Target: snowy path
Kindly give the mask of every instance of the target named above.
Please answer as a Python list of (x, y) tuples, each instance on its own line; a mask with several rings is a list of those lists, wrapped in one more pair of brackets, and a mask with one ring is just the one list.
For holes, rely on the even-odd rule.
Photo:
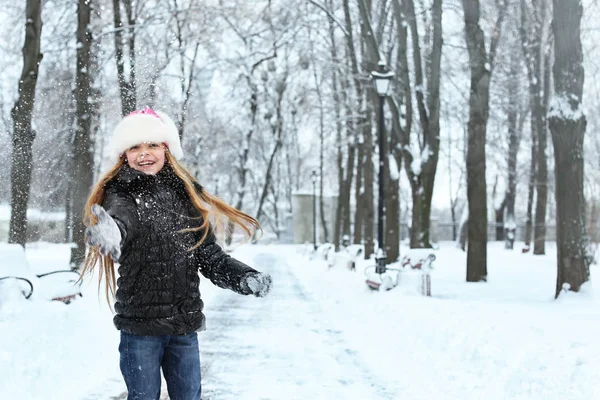
[[(207, 330), (199, 335), (202, 368), (203, 400), (209, 400), (352, 399), (386, 400), (399, 398), (399, 394), (392, 393), (376, 374), (368, 370), (353, 348), (345, 342), (340, 331), (336, 330), (319, 304), (306, 292), (286, 261), (281, 257), (262, 251), (252, 256), (252, 251), (246, 253), (242, 259), (262, 271), (272, 274), (274, 285), (271, 293), (265, 298), (241, 296), (227, 290), (211, 288), (213, 292), (206, 307)], [(125, 385), (116, 369), (112, 377), (94, 394), (88, 395), (84, 400), (126, 400)], [(161, 400), (168, 399), (166, 386), (163, 379)]]
[(376, 375), (366, 369), (354, 350), (345, 343), (340, 332), (330, 325), (326, 315), (316, 302), (308, 296), (284, 260), (273, 255), (262, 253), (255, 256), (251, 264), (273, 276), (274, 288), (268, 297), (261, 299), (240, 296), (228, 291), (221, 291), (206, 309), (208, 331), (200, 335), (201, 360), (203, 364), (203, 400), (252, 399), (394, 399), (400, 396), (389, 392)]

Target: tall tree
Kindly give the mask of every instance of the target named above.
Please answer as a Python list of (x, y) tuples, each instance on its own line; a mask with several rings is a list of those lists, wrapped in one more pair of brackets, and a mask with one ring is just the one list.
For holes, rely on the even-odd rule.
[[(430, 248), (430, 227), (431, 205), (440, 147), (440, 87), (442, 44), (442, 0), (434, 0), (431, 9), (431, 16), (423, 11), (425, 35), (420, 35), (418, 30), (417, 17), (413, 0), (404, 1), (401, 5), (399, 0), (393, 0), (396, 19), (407, 24), (410, 30), (412, 45), (413, 64), (415, 80), (415, 96), (420, 125), (420, 131), (422, 136), (418, 138), (418, 154), (414, 154), (410, 149), (410, 143), (404, 143), (404, 149), (405, 165), (412, 192), (412, 214), (410, 244), (410, 248)], [(418, 159), (418, 167), (414, 168), (415, 164), (414, 159)], [(424, 37), (423, 46), (420, 37)], [(405, 100), (410, 101), (410, 95)]]
[[(336, 138), (335, 143), (337, 152), (336, 156), (338, 195), (334, 224), (333, 241), (336, 251), (338, 251), (342, 237), (342, 223), (345, 208), (348, 207), (347, 202), (348, 198), (345, 194), (344, 181), (344, 147), (342, 141), (344, 130), (344, 125), (342, 119), (342, 94), (340, 90), (340, 82), (343, 87), (344, 85), (343, 79), (339, 79), (340, 59), (337, 46), (335, 24), (332, 18), (328, 18), (329, 35), (332, 67), (331, 74), (336, 132)], [(332, 0), (328, 0), (328, 8), (331, 9), (333, 5)]]
[[(177, 114), (176, 123), (180, 138), (183, 138), (185, 129), (189, 103), (192, 95), (192, 87), (195, 82), (196, 65), (200, 46), (200, 42), (191, 35), (191, 26), (194, 26), (190, 20), (191, 11), (181, 12), (179, 5), (177, 0), (173, 0), (172, 4), (169, 4), (169, 12), (173, 15), (174, 23), (174, 35), (176, 39), (176, 52), (179, 59), (180, 89), (180, 95), (182, 100), (180, 110)], [(193, 8), (198, 5), (192, 0), (186, 7)], [(193, 47), (193, 54), (191, 60), (188, 53)]]
[[(366, 117), (362, 125), (362, 140), (361, 144), (362, 158), (359, 151), (358, 165), (362, 170), (362, 191), (357, 190), (357, 203), (362, 205), (362, 231), (365, 249), (364, 256), (367, 260), (374, 252), (374, 235), (375, 217), (374, 194), (374, 182), (375, 172), (373, 160), (374, 142), (372, 118), (373, 114), (373, 104), (377, 104), (378, 99), (375, 91), (371, 85), (371, 90), (364, 91), (364, 112)], [(379, 60), (380, 53), (376, 35), (371, 23), (372, 13), (372, 0), (359, 1), (359, 11), (361, 15), (361, 46), (363, 50), (362, 59), (362, 71), (374, 71)], [(357, 225), (354, 229), (360, 229)]]
[(76, 245), (71, 252), (71, 266), (76, 269), (84, 261), (85, 253), (83, 214), (86, 199), (93, 183), (94, 161), (94, 147), (92, 129), (95, 114), (93, 111), (91, 101), (93, 97), (91, 88), (93, 35), (91, 29), (91, 17), (93, 5), (93, 0), (78, 0), (77, 16), (78, 20), (76, 35), (77, 41), (75, 91), (76, 117), (72, 154), (73, 160), (70, 172), (70, 183), (69, 194), (71, 195), (70, 210), (72, 225), (72, 239)]
[(494, 28), (488, 54), (486, 50), (485, 35), (479, 24), (480, 16), (480, 7), (479, 0), (462, 0), (463, 5), (466, 39), (470, 61), (471, 81), (470, 87), (467, 162), (467, 189), (469, 216), (468, 225), (467, 282), (487, 281), (487, 231), (488, 227), (487, 214), (486, 161), (485, 149), (487, 124), (489, 113), (489, 86), (502, 25), (506, 12), (508, 2), (504, 1), (498, 11), (498, 16)]
[(528, 191), (526, 215), (525, 240), (525, 251), (529, 251), (530, 247), (533, 230), (533, 206), (535, 191), (536, 170), (537, 162), (537, 139), (536, 130), (531, 130), (531, 137), (530, 160), (528, 183)]
[[(341, 194), (344, 198), (344, 225), (342, 229), (345, 234), (350, 234), (350, 197), (352, 182), (355, 175), (355, 205), (354, 222), (353, 243), (358, 244), (362, 242), (362, 231), (364, 215), (362, 187), (363, 175), (362, 161), (364, 152), (363, 140), (361, 127), (366, 121), (367, 117), (363, 111), (365, 94), (364, 84), (361, 79), (359, 56), (354, 39), (352, 18), (349, 0), (343, 0), (344, 19), (345, 23), (346, 53), (349, 59), (351, 76), (353, 77), (352, 84), (355, 93), (348, 93), (349, 100), (346, 104), (348, 123), (350, 125), (347, 155), (345, 183)], [(361, 13), (362, 20), (367, 14)], [(350, 136), (351, 132), (355, 135)], [(346, 86), (350, 86), (349, 82)]]
[(529, 83), (531, 111), (531, 126), (532, 136), (536, 137), (537, 146), (535, 158), (536, 170), (535, 182), (536, 198), (534, 232), (534, 254), (545, 254), (546, 220), (548, 189), (548, 172), (546, 152), (547, 148), (547, 134), (546, 107), (544, 101), (545, 78), (544, 65), (544, 48), (547, 44), (547, 32), (548, 8), (545, 0), (521, 0), (520, 7), (521, 11), (520, 34)]
[[(269, 153), (264, 184), (262, 188), (255, 219), (259, 220), (263, 212), (263, 206), (268, 195), (270, 186), (274, 185), (272, 173), (276, 163), (276, 159), (283, 145), (284, 127), (283, 111), (282, 110), (285, 92), (287, 88), (288, 72), (287, 68), (281, 73), (276, 73), (273, 66), (273, 83), (266, 81), (264, 86), (271, 85), (275, 93), (271, 94), (269, 88), (265, 87), (265, 97), (271, 97), (270, 101), (273, 105), (275, 117), (275, 121), (271, 126), (272, 133), (274, 142)], [(321, 199), (322, 197), (322, 186), (321, 188)]]
[(557, 260), (558, 270), (555, 296), (558, 297), (562, 290), (579, 291), (584, 283), (589, 280), (590, 275), (585, 224), (585, 205), (583, 181), (584, 171), (583, 145), (586, 126), (586, 118), (581, 108), (584, 78), (583, 58), (581, 40), (581, 22), (583, 8), (580, 0), (553, 0), (553, 28), (555, 58), (553, 72), (555, 93), (550, 105), (549, 116), (549, 124), (554, 147), (555, 167), (557, 235)]
[[(394, 96), (388, 98), (388, 102), (392, 115), (392, 127), (390, 135), (390, 160), (394, 160), (396, 165), (399, 169), (397, 179), (391, 179), (389, 200), (386, 206), (386, 221), (392, 221), (387, 230), (388, 234), (386, 238), (388, 258), (392, 263), (400, 257), (400, 248), (402, 219), (401, 215), (400, 192), (401, 169), (403, 161), (408, 174), (408, 167), (404, 158), (404, 153), (409, 149), (413, 115), (413, 104), (411, 100), (411, 86), (408, 56), (408, 25), (403, 17), (400, 7), (394, 2), (394, 14), (396, 25), (396, 43), (397, 47), (396, 58), (397, 84), (393, 89)], [(397, 224), (393, 229), (391, 224)]]
[[(135, 19), (133, 7), (133, 0), (113, 0), (113, 19), (115, 30), (115, 54), (119, 87), (121, 102), (121, 110), (123, 117), (136, 109), (136, 55), (135, 46), (136, 42)], [(121, 13), (121, 2), (123, 5), (126, 13), (127, 21), (127, 30), (125, 32), (123, 19)], [(126, 76), (125, 67), (125, 50), (129, 57), (129, 77)], [(123, 37), (124, 31), (128, 38), (125, 44)]]
[(516, 229), (515, 211), (517, 180), (517, 156), (522, 135), (522, 128), (525, 114), (522, 109), (519, 91), (519, 79), (520, 69), (522, 64), (518, 57), (512, 57), (510, 61), (510, 75), (508, 85), (507, 123), (508, 143), (509, 141), (507, 162), (508, 170), (508, 182), (506, 192), (506, 213), (504, 221), (505, 241), (507, 249), (513, 249)]
[(27, 0), (25, 14), (25, 39), (23, 47), (23, 66), (18, 87), (19, 95), (11, 111), (13, 122), (13, 145), (11, 179), (12, 192), (11, 197), (11, 217), (9, 231), (9, 243), (17, 243), (25, 246), (27, 238), (27, 213), (31, 180), (32, 160), (32, 147), (35, 136), (35, 132), (32, 127), (32, 118), (39, 67), (42, 58), (41, 47), (41, 37), (42, 25), (41, 12), (42, 4), (41, 0)]

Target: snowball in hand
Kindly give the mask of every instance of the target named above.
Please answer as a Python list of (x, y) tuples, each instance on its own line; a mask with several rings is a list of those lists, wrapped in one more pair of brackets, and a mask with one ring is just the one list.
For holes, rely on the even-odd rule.
[(89, 227), (85, 230), (86, 241), (89, 246), (98, 246), (100, 253), (104, 256), (110, 255), (113, 260), (117, 261), (121, 254), (120, 244), (121, 242), (121, 233), (118, 226), (114, 220), (106, 211), (103, 207), (95, 203), (92, 207), (92, 214), (98, 218), (97, 224)]
[(272, 281), (272, 277), (268, 274), (260, 273), (252, 273), (244, 278), (244, 284), (255, 296), (260, 297), (264, 297), (269, 293)]

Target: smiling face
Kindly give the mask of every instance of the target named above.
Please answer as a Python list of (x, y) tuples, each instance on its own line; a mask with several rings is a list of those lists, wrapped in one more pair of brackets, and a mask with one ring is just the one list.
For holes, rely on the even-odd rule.
[(133, 146), (126, 151), (126, 158), (129, 166), (135, 169), (150, 175), (155, 175), (163, 168), (165, 161), (165, 152), (166, 146), (162, 143), (145, 142)]

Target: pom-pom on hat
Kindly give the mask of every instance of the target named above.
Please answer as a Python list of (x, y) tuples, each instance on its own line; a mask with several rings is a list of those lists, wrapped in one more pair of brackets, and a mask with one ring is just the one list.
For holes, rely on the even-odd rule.
[(181, 159), (184, 155), (179, 136), (178, 130), (173, 120), (164, 113), (150, 108), (145, 109), (132, 112), (123, 118), (117, 125), (114, 130), (111, 142), (111, 159), (116, 162), (123, 153), (134, 145), (146, 142), (165, 143), (171, 153), (175, 159)]

